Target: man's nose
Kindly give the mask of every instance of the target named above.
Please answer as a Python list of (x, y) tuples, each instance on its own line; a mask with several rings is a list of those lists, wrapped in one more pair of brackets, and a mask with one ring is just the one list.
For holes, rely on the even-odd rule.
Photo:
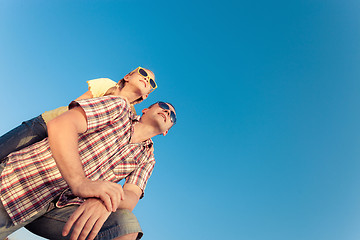
[(163, 109), (169, 117), (170, 114), (170, 110), (164, 109)]

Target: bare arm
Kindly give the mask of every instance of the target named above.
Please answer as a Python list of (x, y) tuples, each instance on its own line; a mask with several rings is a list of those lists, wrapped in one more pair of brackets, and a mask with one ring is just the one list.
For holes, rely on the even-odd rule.
[[(73, 226), (74, 226), (73, 233), (72, 231), (71, 239), (85, 239), (89, 235), (88, 239), (94, 239), (109, 216), (111, 212), (107, 211), (102, 202), (97, 199), (92, 198), (85, 201), (71, 216), (64, 227), (62, 232), (63, 236), (67, 236)], [(125, 195), (125, 200), (122, 200), (120, 204), (119, 209), (129, 209), (131, 212), (137, 204), (142, 193), (142, 190), (137, 186), (133, 184), (125, 184), (123, 188)]]
[(105, 181), (92, 181), (86, 177), (81, 162), (78, 147), (78, 133), (84, 133), (87, 129), (87, 122), (85, 113), (81, 107), (75, 107), (47, 123), (48, 130), (49, 142), (52, 153), (58, 167), (63, 177), (68, 184), (75, 195), (82, 197), (96, 197), (102, 200), (109, 211), (115, 211), (121, 200), (124, 197), (122, 187), (118, 184)]
[[(84, 133), (87, 129), (87, 122), (85, 114), (81, 107), (77, 107), (68, 111), (63, 114), (52, 120), (47, 124), (49, 140), (50, 147), (53, 155), (58, 165), (58, 167), (64, 178), (70, 186), (74, 188), (86, 178), (83, 170), (78, 151), (78, 133)], [(67, 159), (72, 159), (68, 162)]]
[(76, 101), (80, 100), (93, 98), (93, 96), (90, 90), (88, 90), (88, 91), (84, 93), (84, 94), (74, 100)]
[(123, 209), (128, 209), (131, 211), (135, 208), (142, 194), (142, 191), (137, 185), (133, 184), (125, 183), (123, 187), (124, 193), (126, 195), (125, 199), (121, 201), (118, 208)]

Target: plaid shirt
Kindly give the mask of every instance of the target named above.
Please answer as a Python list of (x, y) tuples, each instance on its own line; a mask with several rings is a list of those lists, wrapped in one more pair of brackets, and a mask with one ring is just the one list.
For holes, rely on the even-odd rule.
[[(129, 144), (133, 129), (132, 122), (138, 119), (131, 113), (129, 105), (121, 97), (108, 96), (106, 97), (94, 98), (71, 103), (70, 108), (80, 105), (85, 112), (87, 119), (87, 131), (79, 136), (79, 150), (80, 156), (86, 176), (93, 180), (104, 180), (116, 182), (126, 178), (126, 183), (135, 184), (144, 191), (147, 182), (152, 172), (155, 162), (154, 156), (150, 150), (153, 143), (150, 139), (141, 143)], [(69, 187), (61, 175), (52, 156), (48, 140), (43, 140), (24, 149), (9, 155), (4, 169), (1, 175), (1, 183), (0, 198), (7, 212), (15, 225), (25, 221), (32, 217)]]

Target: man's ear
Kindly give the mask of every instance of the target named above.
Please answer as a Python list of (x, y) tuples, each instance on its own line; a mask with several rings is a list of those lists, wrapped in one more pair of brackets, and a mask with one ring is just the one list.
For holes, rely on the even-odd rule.
[(142, 110), (142, 114), (146, 113), (149, 109), (150, 108), (145, 108)]
[(168, 130), (167, 130), (161, 134), (164, 136), (166, 136), (168, 132)]

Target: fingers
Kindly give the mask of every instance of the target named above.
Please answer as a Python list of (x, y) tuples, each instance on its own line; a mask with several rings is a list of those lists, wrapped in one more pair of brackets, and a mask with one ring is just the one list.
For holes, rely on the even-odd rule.
[(66, 223), (63, 229), (62, 234), (63, 236), (67, 236), (71, 229), (73, 225), (82, 214), (83, 212), (83, 208), (80, 206), (81, 207), (77, 208)]
[[(70, 217), (68, 221), (65, 225), (63, 231), (63, 235), (65, 236), (69, 233), (72, 226), (73, 226), (72, 236), (71, 234), (70, 240), (76, 240), (94, 239), (100, 230), (106, 220), (111, 213), (111, 212), (107, 211), (103, 204), (100, 200), (96, 199), (89, 199), (80, 206)], [(87, 238), (88, 234), (90, 236)]]
[(98, 197), (103, 201), (103, 202), (107, 210), (111, 212), (113, 209), (113, 198), (111, 198), (111, 196), (105, 192), (103, 193)]
[(121, 185), (114, 183), (106, 182), (109, 184), (110, 184), (103, 194), (100, 197), (101, 200), (103, 200), (106, 207), (108, 211), (112, 211), (115, 212), (120, 205), (121, 200), (124, 200), (125, 198), (124, 192), (121, 186)]
[(115, 212), (117, 208), (120, 204), (121, 198), (121, 194), (120, 196), (118, 189), (113, 185), (115, 184), (111, 183), (111, 187), (109, 192), (107, 192), (107, 193), (111, 199), (112, 206), (112, 210), (111, 211)]
[(92, 231), (91, 232), (87, 239), (90, 240), (92, 240), (96, 237), (98, 233), (101, 229), (107, 218), (107, 217), (102, 216), (104, 217), (99, 218), (96, 222), (96, 224), (92, 227)]
[(81, 197), (87, 198), (92, 197), (100, 198), (103, 202), (106, 207), (107, 210), (115, 212), (120, 205), (121, 201), (125, 199), (124, 191), (123, 190), (121, 185), (114, 183), (106, 181), (100, 181), (88, 181), (87, 183), (83, 184), (81, 188), (78, 189), (77, 195)]
[(113, 183), (115, 188), (115, 192), (114, 192), (118, 200), (117, 204), (114, 207), (113, 211), (115, 212), (120, 205), (121, 200), (124, 200), (125, 199), (125, 195), (123, 189), (121, 185)]
[(97, 219), (95, 218), (91, 215), (85, 215), (83, 221), (78, 221), (75, 226), (71, 237), (70, 240), (77, 240), (75, 239), (81, 240), (85, 240), (88, 235), (92, 229)]
[(63, 229), (63, 236), (67, 236), (70, 231), (72, 227), (73, 226), (74, 226), (70, 240), (74, 240), (79, 239), (79, 240), (87, 238), (86, 237), (91, 230), (91, 226), (95, 223), (96, 219), (92, 219), (92, 217), (91, 213), (81, 206), (70, 216), (70, 217), (68, 221), (65, 225)]
[(125, 200), (125, 194), (123, 189), (121, 185), (117, 184), (116, 184), (120, 191), (121, 200)]

